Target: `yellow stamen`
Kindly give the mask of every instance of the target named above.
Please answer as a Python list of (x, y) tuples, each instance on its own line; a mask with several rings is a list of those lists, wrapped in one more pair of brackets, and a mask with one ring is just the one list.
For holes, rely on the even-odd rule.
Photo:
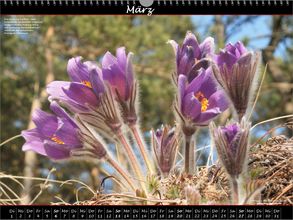
[(209, 102), (207, 98), (206, 99), (203, 93), (199, 91), (200, 92), (197, 92), (194, 96), (201, 104), (201, 112), (205, 112), (207, 109), (209, 105)]
[(86, 86), (90, 88), (92, 88), (92, 86), (90, 82), (85, 80), (81, 82)]
[(65, 143), (59, 138), (55, 135), (52, 135), (54, 136), (50, 139), (53, 141), (58, 144), (64, 145)]

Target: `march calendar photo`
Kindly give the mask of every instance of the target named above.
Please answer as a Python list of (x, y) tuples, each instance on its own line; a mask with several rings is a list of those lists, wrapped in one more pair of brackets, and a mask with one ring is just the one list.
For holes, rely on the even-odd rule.
[(0, 197), (1, 219), (292, 219), (293, 189), (293, 73), (292, 54), (293, 30), (292, 1), (254, 1), (144, 0), (113, 1), (75, 0), (3, 0), (1, 4), (1, 74)]

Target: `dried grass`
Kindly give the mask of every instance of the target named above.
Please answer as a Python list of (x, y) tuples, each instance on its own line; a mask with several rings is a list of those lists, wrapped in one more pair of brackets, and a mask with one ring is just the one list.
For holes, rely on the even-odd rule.
[[(69, 184), (78, 183), (94, 194), (92, 200), (82, 201), (77, 200), (76, 205), (129, 205), (150, 204), (154, 205), (187, 204), (184, 189), (187, 185), (194, 185), (201, 195), (201, 204), (228, 204), (230, 201), (229, 197), (230, 193), (230, 188), (228, 179), (223, 169), (217, 164), (208, 167), (204, 166), (199, 168), (197, 175), (188, 175), (175, 172), (165, 179), (152, 179), (152, 194), (145, 198), (134, 195), (123, 193), (115, 193), (105, 194), (101, 192), (96, 193), (87, 185), (76, 180), (61, 181), (51, 180), (48, 178), (32, 178), (33, 180), (42, 182), (40, 191), (37, 195), (37, 198), (46, 187), (43, 187), (51, 183), (60, 184), (60, 188), (64, 184)], [(267, 140), (265, 144), (252, 144), (249, 154), (249, 174), (251, 179), (263, 182), (265, 185), (261, 195), (261, 203), (270, 204), (293, 204), (293, 138), (288, 139), (284, 136), (280, 135)], [(0, 204), (19, 204), (21, 198), (5, 186), (0, 181)], [(7, 175), (0, 172), (0, 179), (7, 178), (22, 186), (20, 180), (27, 177)], [(60, 204), (67, 205), (69, 204), (60, 197), (56, 197), (60, 202), (51, 204), (57, 205)], [(78, 189), (76, 192), (78, 199)]]
[[(147, 204), (186, 204), (186, 200), (184, 192), (185, 185), (194, 185), (202, 196), (201, 204), (229, 204), (230, 186), (225, 171), (218, 165), (214, 165), (208, 168), (204, 166), (199, 169), (198, 174), (193, 176), (184, 174), (176, 173), (172, 174), (168, 178), (160, 180), (159, 185), (159, 192), (153, 193), (153, 198), (145, 199), (119, 194), (98, 195), (93, 200), (84, 202), (78, 204), (105, 205), (138, 204), (146, 204), (142, 201), (147, 201)], [(262, 145), (252, 145), (249, 154), (249, 173), (251, 180), (257, 180), (258, 183), (265, 183), (259, 203), (272, 204), (293, 204), (293, 138), (288, 139), (282, 135), (268, 139), (266, 143)]]

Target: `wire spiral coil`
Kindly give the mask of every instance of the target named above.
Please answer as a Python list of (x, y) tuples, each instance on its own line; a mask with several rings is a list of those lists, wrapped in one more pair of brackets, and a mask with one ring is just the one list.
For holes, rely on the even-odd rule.
[[(202, 5), (207, 6), (219, 6), (223, 5), (228, 6), (246, 6), (247, 4), (251, 5), (262, 6), (271, 6), (282, 5), (284, 4), (289, 5), (289, 0), (228, 0), (181, 0), (158, 0), (153, 2), (160, 6), (160, 5), (179, 6), (177, 5), (187, 6), (185, 5), (192, 6)], [(71, 5), (77, 5), (77, 6), (81, 5), (88, 6), (101, 5), (118, 6), (116, 5), (135, 4), (139, 2), (138, 0), (3, 0), (5, 5), (16, 5), (14, 6), (23, 5), (29, 5), (29, 6), (33, 5), (37, 6), (50, 5), (56, 6)]]

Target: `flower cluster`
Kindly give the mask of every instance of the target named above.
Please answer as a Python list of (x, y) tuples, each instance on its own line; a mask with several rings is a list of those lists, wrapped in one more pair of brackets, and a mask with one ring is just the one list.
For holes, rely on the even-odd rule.
[(234, 115), (237, 122), (229, 124), (227, 126), (217, 128), (212, 121), (210, 128), (211, 132), (218, 154), (218, 156), (230, 177), (232, 183), (233, 193), (233, 199), (235, 203), (239, 202), (238, 194), (239, 188), (238, 184), (239, 178), (246, 170), (246, 165), (247, 149), (249, 142), (250, 123), (245, 116), (250, 107), (250, 103), (257, 79), (257, 68), (259, 61), (259, 52), (249, 52), (240, 41), (234, 45), (230, 43), (226, 45), (224, 49), (217, 54), (214, 53), (214, 42), (211, 38), (207, 38), (200, 45), (192, 33), (188, 32), (181, 47), (174, 41), (170, 41), (175, 52), (176, 60), (176, 71), (174, 79), (177, 91), (177, 99), (175, 102), (175, 108), (181, 128), (185, 142), (185, 172), (190, 173), (194, 173), (194, 160), (195, 154), (193, 141), (193, 136), (198, 126), (206, 126), (231, 105), (235, 113)]
[(218, 87), (213, 79), (211, 60), (214, 55), (214, 42), (213, 38), (209, 37), (199, 44), (195, 36), (191, 32), (187, 32), (186, 36), (183, 42), (182, 46), (180, 46), (174, 41), (170, 41), (171, 44), (175, 51), (177, 71), (176, 72), (175, 83), (177, 90), (177, 99), (175, 102), (175, 108), (177, 115), (185, 140), (185, 171), (188, 173), (193, 173), (195, 164), (194, 146), (191, 142), (192, 137), (199, 126), (206, 126), (220, 114), (228, 108), (228, 103), (222, 89), (218, 89)]
[[(164, 126), (156, 131), (152, 130), (152, 147), (154, 155), (152, 159), (139, 128), (137, 107), (138, 99), (137, 95), (138, 83), (135, 78), (132, 65), (132, 53), (127, 54), (124, 47), (117, 48), (116, 57), (109, 52), (105, 53), (100, 64), (92, 61), (83, 62), (82, 57), (71, 58), (68, 62), (67, 71), (71, 81), (53, 81), (47, 86), (52, 114), (47, 113), (39, 109), (34, 112), (33, 117), (36, 128), (21, 132), (26, 141), (23, 147), (24, 151), (31, 150), (55, 160), (87, 157), (93, 159), (102, 159), (112, 166), (134, 192), (138, 190), (138, 183), (141, 187), (139, 191), (141, 195), (148, 196), (146, 184), (148, 177), (155, 175), (154, 160), (156, 160), (157, 169), (166, 177), (173, 169), (180, 143), (184, 142), (185, 160), (184, 172), (193, 175), (195, 166), (194, 134), (201, 127), (210, 125), (210, 129), (218, 154), (219, 159), (231, 178), (233, 186), (237, 186), (236, 181), (246, 168), (246, 157), (249, 140), (250, 123), (245, 116), (249, 107), (251, 97), (257, 77), (257, 69), (259, 54), (247, 50), (240, 41), (234, 45), (229, 44), (218, 54), (214, 54), (214, 39), (209, 37), (199, 44), (194, 34), (188, 31), (181, 47), (173, 40), (169, 41), (175, 52), (175, 57), (176, 70), (173, 76), (177, 92), (174, 107), (177, 118), (175, 127)], [(131, 169), (128, 173), (116, 160), (108, 149), (105, 140), (115, 143), (124, 149)], [(237, 120), (225, 126), (217, 127), (212, 121), (229, 107), (233, 106)], [(185, 191), (193, 196), (187, 196), (188, 203), (199, 204), (200, 196), (196, 188), (187, 187)], [(133, 151), (139, 151), (149, 175), (143, 175), (144, 171), (139, 158)], [(130, 146), (128, 138), (128, 131), (133, 136), (136, 146)], [(234, 187), (235, 201), (238, 201), (237, 187)], [(135, 179), (129, 176), (136, 175)]]
[[(132, 125), (136, 123), (137, 119), (135, 107), (137, 85), (134, 79), (131, 60), (132, 53), (126, 54), (125, 47), (117, 48), (116, 57), (109, 52), (104, 55), (101, 69), (97, 63), (90, 61), (83, 62), (81, 57), (71, 58), (68, 62), (67, 71), (71, 81), (53, 81), (47, 87), (52, 111), (57, 115), (52, 115), (36, 109), (32, 119), (38, 128), (22, 132), (23, 135), (26, 140), (23, 150), (32, 150), (48, 157), (54, 160), (67, 159), (74, 157), (86, 156), (97, 159), (103, 159), (110, 163), (124, 178), (133, 189), (135, 189), (133, 181), (129, 179), (129, 176), (121, 166), (117, 164), (115, 159), (108, 153), (106, 145), (100, 134), (120, 144), (124, 147), (133, 166), (134, 173), (143, 181), (142, 171), (137, 159), (122, 130), (123, 122), (128, 125)], [(62, 108), (57, 103), (65, 107), (71, 113), (69, 114)]]

